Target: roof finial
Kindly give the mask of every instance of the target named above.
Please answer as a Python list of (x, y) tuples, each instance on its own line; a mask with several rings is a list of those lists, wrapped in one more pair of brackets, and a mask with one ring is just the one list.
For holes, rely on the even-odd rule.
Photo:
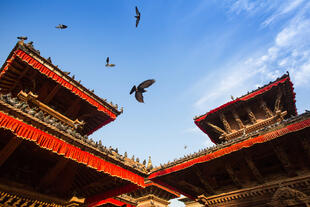
[(151, 156), (149, 156), (148, 164), (147, 165), (147, 169), (150, 170), (153, 168), (151, 160)]

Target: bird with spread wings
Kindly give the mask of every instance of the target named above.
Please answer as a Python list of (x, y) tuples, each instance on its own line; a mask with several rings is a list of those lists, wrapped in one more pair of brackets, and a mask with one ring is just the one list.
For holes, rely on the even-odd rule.
[(136, 5), (135, 9), (136, 13), (135, 19), (136, 17), (136, 26), (137, 28), (140, 20), (141, 15)]
[(137, 86), (139, 87), (137, 87), (134, 85), (131, 90), (130, 93), (131, 94), (135, 92), (135, 97), (138, 102), (143, 103), (144, 103), (143, 97), (143, 93), (146, 92), (145, 88), (147, 88), (152, 85), (152, 84), (156, 82), (155, 81), (154, 79), (151, 79), (144, 81)]

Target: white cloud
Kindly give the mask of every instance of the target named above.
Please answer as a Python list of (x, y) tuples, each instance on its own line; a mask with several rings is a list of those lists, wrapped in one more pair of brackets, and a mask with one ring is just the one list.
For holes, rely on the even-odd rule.
[(262, 23), (266, 26), (274, 22), (278, 19), (282, 17), (296, 9), (305, 1), (303, 0), (295, 0), (291, 1), (282, 1), (280, 5), (278, 5), (278, 9), (269, 17)]
[[(253, 90), (255, 85), (262, 85), (277, 78), (289, 70), (292, 80), (296, 87), (306, 87), (310, 85), (310, 11), (309, 13), (310, 2), (303, 7), (299, 9), (298, 12), (285, 23), (283, 29), (276, 34), (274, 40), (269, 48), (258, 48), (259, 56), (256, 52), (235, 63), (228, 63), (229, 67), (225, 67), (221, 70), (214, 72), (214, 74), (208, 74), (208, 76), (200, 81), (199, 85), (204, 89), (199, 98), (195, 103), (195, 107), (205, 112), (230, 100), (230, 95), (239, 96), (244, 94), (246, 90)], [(295, 2), (283, 8), (283, 13), (288, 12), (300, 5), (303, 1), (293, 1)], [(237, 1), (239, 6), (250, 9), (248, 1)]]

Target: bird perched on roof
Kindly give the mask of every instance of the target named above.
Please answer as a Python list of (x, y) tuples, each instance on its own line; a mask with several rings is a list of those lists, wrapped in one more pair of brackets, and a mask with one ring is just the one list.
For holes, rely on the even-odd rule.
[(33, 48), (33, 43), (35, 42), (31, 41), (26, 44), (26, 45), (32, 48)]
[(17, 39), (22, 40), (24, 40), (22, 41), (29, 39), (25, 36), (21, 36), (17, 37)]
[(62, 24), (58, 24), (60, 25), (56, 26), (56, 28), (61, 29), (66, 29), (68, 26)]
[(114, 67), (116, 65), (114, 64), (110, 64), (109, 61), (109, 57), (107, 57), (106, 61), (106, 65), (104, 66), (109, 67)]
[(235, 100), (234, 96), (231, 95), (231, 100)]
[(144, 81), (137, 86), (139, 87), (137, 87), (134, 85), (131, 90), (130, 93), (131, 95), (134, 91), (135, 93), (135, 97), (138, 102), (143, 103), (144, 103), (143, 96), (142, 94), (147, 91), (144, 89), (147, 88), (152, 85), (155, 81), (154, 79), (150, 79), (145, 81)]
[(50, 63), (52, 63), (51, 57), (48, 57), (47, 61)]
[(136, 17), (136, 26), (137, 28), (140, 20), (141, 15), (136, 5), (135, 9), (136, 13), (135, 19)]

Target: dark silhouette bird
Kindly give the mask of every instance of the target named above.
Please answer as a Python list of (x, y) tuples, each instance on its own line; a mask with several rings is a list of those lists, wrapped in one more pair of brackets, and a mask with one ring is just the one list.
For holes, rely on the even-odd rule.
[(151, 79), (144, 81), (137, 86), (139, 87), (137, 87), (134, 85), (131, 90), (130, 93), (131, 94), (135, 92), (135, 97), (138, 102), (143, 103), (144, 103), (143, 97), (143, 93), (146, 92), (145, 88), (147, 88), (152, 85), (155, 81), (154, 79)]
[(22, 41), (29, 39), (25, 36), (21, 36), (17, 37), (17, 39), (22, 40), (24, 40)]
[(62, 24), (58, 24), (60, 25), (56, 26), (56, 28), (61, 29), (66, 29), (68, 26)]
[(187, 145), (186, 146), (185, 144), (184, 149), (187, 149)]
[(33, 43), (35, 42), (31, 41), (25, 45), (28, 45), (26, 46), (33, 48)]
[(52, 63), (51, 57), (48, 57), (47, 61), (50, 63)]
[(140, 20), (141, 15), (136, 5), (135, 9), (136, 13), (135, 19), (136, 17), (136, 26), (137, 28)]
[(106, 61), (106, 65), (104, 66), (109, 67), (114, 67), (116, 65), (114, 64), (110, 64), (109, 61), (109, 57), (107, 57)]

